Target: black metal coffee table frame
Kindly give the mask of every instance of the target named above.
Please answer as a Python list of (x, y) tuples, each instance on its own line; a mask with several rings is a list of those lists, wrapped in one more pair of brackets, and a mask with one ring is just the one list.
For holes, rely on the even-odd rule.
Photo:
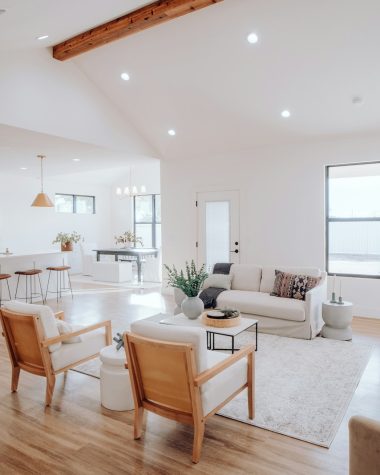
[[(215, 326), (215, 330), (206, 330), (207, 340), (207, 350), (226, 351), (231, 351), (233, 355), (234, 351), (239, 351), (239, 348), (235, 348), (235, 337), (239, 335), (243, 331), (247, 330), (253, 326), (255, 326), (255, 341), (256, 339), (255, 347), (256, 345), (255, 352), (258, 348), (258, 322), (256, 321), (250, 326), (246, 328), (236, 335), (231, 335), (224, 333), (219, 332)], [(215, 348), (215, 335), (219, 335), (232, 338), (232, 343), (231, 348)]]

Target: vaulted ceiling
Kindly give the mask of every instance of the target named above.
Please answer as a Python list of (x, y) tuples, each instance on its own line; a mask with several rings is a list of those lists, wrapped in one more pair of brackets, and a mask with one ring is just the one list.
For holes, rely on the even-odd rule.
[[(380, 2), (375, 0), (242, 0), (226, 0), (215, 5), (81, 55), (71, 61), (126, 119), (131, 123), (159, 156), (181, 160), (194, 156), (230, 152), (265, 145), (376, 131), (380, 123), (380, 90), (379, 86), (380, 64), (378, 49), (380, 42)], [(44, 48), (150, 2), (111, 0), (54, 1), (48, 0), (1, 0), (0, 8), (9, 8), (8, 12), (0, 17), (0, 48), (10, 50)], [(258, 44), (249, 44), (245, 38), (252, 31), (259, 35)], [(49, 34), (48, 43), (37, 42), (35, 36)], [(131, 80), (123, 81), (120, 77), (121, 72), (128, 72)], [(283, 119), (281, 113), (285, 108), (291, 112), (291, 117)], [(354, 95), (362, 98), (361, 104), (352, 104)], [(173, 127), (177, 135), (171, 138), (166, 132)]]

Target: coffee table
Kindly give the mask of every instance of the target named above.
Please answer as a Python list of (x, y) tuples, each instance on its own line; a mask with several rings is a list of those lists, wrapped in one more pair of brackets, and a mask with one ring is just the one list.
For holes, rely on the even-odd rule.
[[(203, 328), (206, 332), (207, 338), (207, 349), (212, 350), (230, 351), (233, 353), (239, 350), (239, 348), (235, 348), (235, 337), (252, 326), (255, 326), (256, 352), (258, 348), (258, 320), (241, 317), (241, 321), (238, 326), (227, 328), (222, 328), (205, 325), (202, 321), (201, 317), (195, 320), (190, 320), (182, 313), (175, 316), (171, 316), (164, 314), (160, 314), (154, 317), (160, 324), (175, 325)], [(215, 335), (220, 335), (230, 337), (232, 341), (231, 344), (231, 348), (219, 348), (215, 347)]]

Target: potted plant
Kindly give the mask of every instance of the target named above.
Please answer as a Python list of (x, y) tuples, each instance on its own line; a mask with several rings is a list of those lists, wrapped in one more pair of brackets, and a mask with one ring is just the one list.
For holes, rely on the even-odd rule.
[(118, 236), (114, 237), (116, 245), (117, 244), (122, 244), (124, 248), (131, 247), (131, 244), (135, 245), (139, 243), (143, 248), (143, 242), (141, 237), (137, 237), (136, 234), (130, 231), (128, 231)]
[(81, 237), (76, 231), (74, 231), (70, 234), (71, 233), (64, 233), (62, 232), (58, 233), (55, 239), (52, 243), (54, 244), (59, 243), (61, 244), (61, 251), (64, 252), (72, 251), (73, 249), (73, 243), (77, 243), (80, 241)]
[(172, 269), (166, 265), (165, 266), (168, 276), (168, 285), (181, 290), (186, 296), (181, 305), (182, 312), (190, 319), (195, 319), (200, 316), (204, 309), (204, 305), (202, 300), (198, 296), (204, 282), (208, 275), (205, 271), (205, 265), (202, 265), (199, 270), (196, 269), (195, 262), (192, 260), (190, 264), (186, 261), (186, 266), (185, 273), (184, 270), (178, 271), (174, 265)]

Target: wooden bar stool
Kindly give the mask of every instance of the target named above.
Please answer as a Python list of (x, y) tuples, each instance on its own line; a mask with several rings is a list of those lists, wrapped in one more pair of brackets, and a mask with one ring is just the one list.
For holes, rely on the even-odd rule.
[(0, 308), (2, 304), (2, 285), (3, 281), (6, 281), (8, 292), (9, 300), (12, 300), (9, 284), (8, 279), (12, 278), (10, 274), (1, 274), (0, 272)]
[[(18, 277), (15, 294), (15, 300), (17, 300), (17, 294), (20, 280), (20, 276), (25, 276), (26, 279), (25, 284), (25, 297), (18, 297), (28, 302), (28, 297), (30, 303), (33, 303), (33, 298), (39, 296), (41, 297), (43, 303), (45, 303), (40, 276), (42, 270), (33, 268), (35, 269), (24, 270), (22, 271), (16, 271), (15, 273)], [(40, 292), (33, 291), (33, 283), (34, 285), (34, 290), (36, 290), (36, 275), (38, 278)], [(29, 279), (29, 286), (30, 292), (28, 296), (28, 277)]]
[[(47, 270), (49, 270), (49, 274), (45, 297), (45, 302), (47, 299), (47, 293), (55, 293), (57, 297), (57, 303), (59, 298), (62, 298), (62, 292), (70, 292), (73, 299), (73, 295), (69, 271), (72, 267), (63, 265), (61, 266), (55, 266), (47, 267)], [(49, 291), (49, 286), (51, 274), (52, 271), (56, 272), (56, 291)], [(66, 271), (69, 285), (69, 288), (65, 288), (65, 273)]]

